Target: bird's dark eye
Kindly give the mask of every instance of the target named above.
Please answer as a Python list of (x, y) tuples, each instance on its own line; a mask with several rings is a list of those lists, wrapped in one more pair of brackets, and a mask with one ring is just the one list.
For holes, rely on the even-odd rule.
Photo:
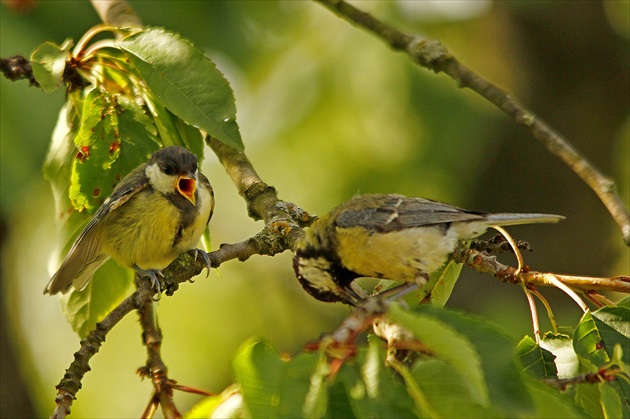
[(164, 165), (162, 168), (162, 172), (167, 175), (169, 175), (169, 176), (174, 174), (174, 168), (170, 165)]

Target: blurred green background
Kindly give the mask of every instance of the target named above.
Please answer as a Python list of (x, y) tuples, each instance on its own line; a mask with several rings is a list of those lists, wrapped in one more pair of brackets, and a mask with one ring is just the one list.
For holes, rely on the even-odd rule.
[[(538, 270), (583, 275), (628, 274), (629, 255), (619, 231), (593, 192), (540, 144), (476, 94), (458, 88), (452, 80), (415, 67), (404, 55), (392, 52), (377, 39), (343, 21), (313, 2), (301, 1), (130, 1), (146, 24), (166, 27), (192, 40), (214, 60), (235, 88), (239, 122), (248, 155), (264, 181), (277, 187), (280, 197), (319, 215), (357, 193), (380, 192), (430, 197), (477, 210), (559, 213), (568, 218), (560, 224), (511, 228), (515, 238), (529, 241), (536, 251), (525, 255), (527, 264)], [(629, 1), (424, 1), (355, 2), (404, 31), (436, 37), (460, 60), (485, 77), (513, 93), (572, 142), (594, 164), (617, 182), (618, 189), (628, 204), (630, 146)], [(1, 417), (47, 416), (53, 411), (56, 386), (80, 344), (62, 315), (57, 297), (42, 296), (42, 291), (56, 265), (51, 257), (57, 245), (52, 196), (40, 170), (65, 93), (48, 94), (4, 79), (0, 81), (0, 142), (2, 271)], [(343, 306), (316, 302), (302, 290), (291, 271), (291, 256), (288, 252), (273, 258), (255, 256), (245, 263), (231, 262), (195, 283), (183, 285), (174, 298), (162, 298), (157, 307), (164, 336), (163, 357), (170, 370), (169, 376), (181, 383), (219, 393), (231, 382), (229, 362), (238, 346), (253, 334), (270, 339), (281, 351), (294, 352), (335, 325), (349, 311)], [(146, 360), (135, 313), (111, 332), (86, 377), (72, 411), (73, 417), (136, 417), (144, 410), (152, 387), (134, 374)], [(76, 39), (99, 20), (88, 1), (4, 1), (0, 9), (0, 56), (28, 55), (40, 42)], [(530, 332), (529, 310), (518, 287), (501, 284), (489, 277), (465, 271), (448, 305), (491, 319), (517, 339)], [(213, 245), (244, 240), (263, 227), (247, 217), (244, 204), (209, 149), (203, 168), (215, 188), (217, 207), (211, 226)], [(565, 295), (544, 288), (562, 324), (575, 325), (581, 313)], [(200, 397), (177, 393), (175, 401), (184, 412)]]

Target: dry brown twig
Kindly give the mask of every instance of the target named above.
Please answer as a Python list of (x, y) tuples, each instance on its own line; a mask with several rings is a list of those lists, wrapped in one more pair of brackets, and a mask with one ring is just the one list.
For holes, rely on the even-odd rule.
[[(593, 291), (611, 291), (625, 293), (630, 293), (630, 277), (621, 275), (610, 277), (597, 277), (579, 276), (539, 272), (526, 270), (520, 273), (520, 277), (527, 284), (531, 284), (537, 286), (556, 286), (558, 280), (573, 290), (586, 292)], [(495, 256), (491, 256), (483, 252), (477, 250), (460, 247), (451, 255), (451, 259), (459, 263), (463, 263), (481, 273), (487, 273), (492, 275), (503, 282), (518, 284), (519, 278), (515, 275), (516, 269), (498, 262)]]

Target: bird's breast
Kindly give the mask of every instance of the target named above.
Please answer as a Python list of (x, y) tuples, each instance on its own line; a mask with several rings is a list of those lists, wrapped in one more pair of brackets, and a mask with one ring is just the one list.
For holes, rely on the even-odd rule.
[(197, 244), (204, 230), (211, 208), (209, 197), (203, 197), (195, 208), (191, 203), (190, 208), (178, 208), (164, 195), (150, 189), (140, 192), (122, 206), (108, 215), (106, 222), (107, 227), (103, 239), (103, 250), (121, 264), (127, 266), (137, 265), (143, 269), (163, 269), (179, 255)]
[(414, 228), (410, 228), (382, 233), (369, 232), (361, 227), (337, 228), (336, 233), (337, 252), (344, 267), (366, 277), (383, 278), (406, 282), (413, 282), (420, 273), (430, 273), (436, 270), (446, 261), (448, 254), (452, 252), (457, 243), (457, 237), (439, 226), (425, 226)]

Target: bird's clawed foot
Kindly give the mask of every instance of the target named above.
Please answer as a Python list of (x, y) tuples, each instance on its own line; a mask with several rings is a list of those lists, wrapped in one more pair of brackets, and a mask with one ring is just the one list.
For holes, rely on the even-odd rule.
[(146, 270), (139, 267), (138, 265), (134, 264), (133, 268), (136, 273), (140, 278), (145, 277), (151, 279), (151, 287), (156, 290), (157, 298), (154, 298), (155, 302), (159, 300), (161, 295), (162, 289), (161, 283), (157, 276), (164, 277), (160, 269), (148, 269)]
[(211, 267), (212, 269), (212, 264), (208, 253), (201, 249), (193, 249), (194, 257), (195, 262), (200, 254), (206, 264), (207, 272), (207, 278), (209, 275)]

